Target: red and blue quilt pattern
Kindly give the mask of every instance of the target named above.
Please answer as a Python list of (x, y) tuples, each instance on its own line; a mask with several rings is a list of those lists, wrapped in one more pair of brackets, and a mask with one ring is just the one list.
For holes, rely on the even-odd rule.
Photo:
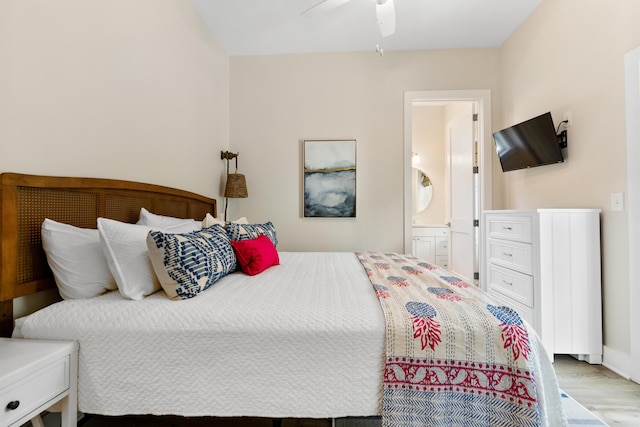
[(386, 350), (382, 420), (384, 427), (433, 426), (510, 426), (538, 426), (540, 422), (530, 340), (527, 326), (513, 309), (497, 304), (483, 291), (439, 267), (409, 256), (391, 253), (357, 252), (357, 256), (365, 269), (383, 309), (386, 323)]

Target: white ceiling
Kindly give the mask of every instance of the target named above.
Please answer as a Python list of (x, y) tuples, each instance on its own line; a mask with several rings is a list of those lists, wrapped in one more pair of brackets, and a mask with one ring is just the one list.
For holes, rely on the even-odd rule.
[(192, 0), (193, 4), (226, 52), (232, 56), (295, 53), (360, 51), (375, 51), (377, 43), (385, 51), (400, 50), (499, 47), (522, 22), (535, 10), (542, 0), (394, 0), (396, 11), (396, 33), (383, 39), (378, 32), (375, 11), (375, 0), (352, 0), (331, 10), (300, 14), (320, 0)]

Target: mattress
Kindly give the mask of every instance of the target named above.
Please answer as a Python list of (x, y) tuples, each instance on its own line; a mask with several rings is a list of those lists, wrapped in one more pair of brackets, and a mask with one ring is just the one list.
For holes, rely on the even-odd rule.
[(198, 416), (240, 416), (321, 418), (379, 415), (381, 406), (382, 376), (384, 361), (384, 317), (374, 291), (354, 253), (294, 253), (280, 252), (280, 265), (253, 277), (240, 273), (230, 274), (195, 298), (179, 301), (169, 300), (162, 291), (138, 301), (125, 300), (115, 291), (95, 298), (63, 301), (46, 307), (21, 321), (21, 334), (26, 338), (75, 340), (79, 342), (79, 410), (86, 413), (109, 415), (140, 414)]

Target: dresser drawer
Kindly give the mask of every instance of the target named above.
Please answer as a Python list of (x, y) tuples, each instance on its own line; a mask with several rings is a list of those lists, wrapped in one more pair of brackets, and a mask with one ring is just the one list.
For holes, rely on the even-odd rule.
[[(37, 408), (52, 399), (69, 389), (69, 355), (39, 370), (0, 390), (0, 425), (9, 425)], [(19, 402), (17, 408), (11, 410), (6, 407), (11, 402)]]
[(490, 264), (488, 274), (488, 285), (487, 289), (494, 292), (500, 293), (529, 307), (534, 308), (534, 285), (532, 276), (524, 274), (494, 265)]
[(513, 269), (526, 274), (532, 274), (533, 267), (532, 256), (532, 246), (529, 244), (500, 240), (489, 239), (487, 245), (487, 253), (488, 263), (494, 264)]
[(510, 217), (487, 215), (487, 230), (489, 238), (504, 239), (528, 243), (532, 243), (532, 218), (528, 216), (516, 216)]
[(501, 294), (494, 291), (490, 291), (489, 294), (490, 296), (497, 304), (509, 307), (513, 309), (518, 313), (522, 320), (526, 322), (530, 325), (535, 325), (535, 314), (534, 309), (528, 307), (516, 301), (510, 299)]
[(435, 260), (436, 265), (437, 265), (445, 269), (448, 269), (448, 256), (444, 255), (436, 255)]
[(412, 229), (412, 235), (415, 236), (443, 237), (448, 237), (448, 227), (444, 227), (414, 226)]

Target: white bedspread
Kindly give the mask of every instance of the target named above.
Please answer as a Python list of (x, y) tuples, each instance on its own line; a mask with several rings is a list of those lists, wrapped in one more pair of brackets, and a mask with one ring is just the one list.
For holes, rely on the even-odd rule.
[(238, 273), (231, 274), (198, 296), (189, 300), (171, 301), (162, 291), (139, 301), (126, 300), (116, 292), (85, 300), (67, 300), (45, 308), (27, 317), (20, 332), (27, 338), (69, 339), (79, 341), (79, 410), (88, 413), (111, 415), (134, 414), (175, 414), (189, 416), (335, 417), (380, 414), (384, 342), (384, 318), (374, 291), (354, 253), (280, 253), (281, 264), (253, 277)]

